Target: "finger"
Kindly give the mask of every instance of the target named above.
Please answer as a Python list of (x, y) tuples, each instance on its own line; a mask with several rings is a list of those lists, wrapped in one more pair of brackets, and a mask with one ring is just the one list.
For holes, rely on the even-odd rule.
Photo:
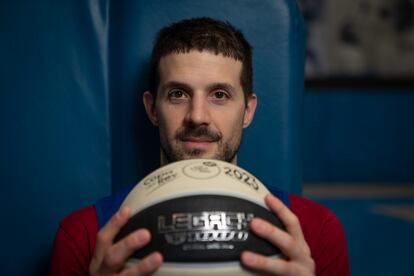
[(265, 201), (268, 206), (277, 216), (282, 221), (286, 228), (287, 232), (291, 234), (293, 237), (304, 241), (303, 233), (298, 219), (294, 213), (281, 201), (273, 195), (269, 194), (265, 197)]
[(104, 271), (113, 272), (123, 268), (126, 261), (132, 254), (134, 252), (144, 246), (149, 242), (151, 237), (150, 232), (146, 229), (140, 229), (130, 234), (126, 237), (107, 249), (102, 264), (102, 270)]
[(250, 269), (261, 272), (260, 274), (291, 275), (291, 266), (288, 261), (280, 258), (271, 258), (267, 257), (248, 251), (244, 251), (241, 255), (241, 261), (243, 265)]
[(276, 197), (271, 194), (268, 194), (265, 199), (266, 203), (269, 207), (282, 221), (285, 226), (287, 231), (292, 235), (295, 240), (299, 242), (302, 249), (307, 255), (311, 255), (310, 249), (306, 241), (301, 227), (300, 222), (296, 215), (281, 201)]
[(258, 236), (268, 241), (280, 249), (282, 253), (286, 256), (291, 259), (296, 258), (300, 258), (302, 254), (301, 251), (301, 244), (297, 241), (288, 233), (283, 230), (276, 227), (272, 224), (260, 218), (254, 218), (250, 223), (251, 230)]
[(103, 259), (106, 249), (113, 244), (113, 240), (114, 238), (121, 228), (121, 227), (125, 225), (129, 218), (130, 214), (130, 208), (124, 207), (113, 215), (105, 226), (98, 232), (96, 240), (94, 255), (92, 259), (90, 264), (91, 270), (99, 267)]
[(142, 259), (142, 260), (138, 261), (137, 265), (134, 265), (125, 270), (121, 275), (129, 276), (130, 275), (145, 275), (150, 274), (156, 271), (161, 265), (163, 261), (163, 259), (162, 255), (158, 252), (154, 252), (149, 255)]

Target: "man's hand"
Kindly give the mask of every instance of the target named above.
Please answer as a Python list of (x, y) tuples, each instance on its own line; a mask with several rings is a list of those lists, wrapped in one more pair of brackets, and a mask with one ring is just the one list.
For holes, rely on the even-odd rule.
[(266, 203), (271, 210), (279, 217), (286, 227), (286, 232), (263, 220), (258, 218), (252, 220), (250, 225), (253, 232), (257, 235), (267, 240), (280, 249), (287, 259), (279, 258), (275, 259), (267, 257), (251, 252), (246, 251), (241, 254), (241, 262), (247, 267), (265, 274), (280, 275), (315, 275), (315, 265), (309, 248), (304, 238), (298, 218), (277, 198), (269, 194), (265, 199)]
[(95, 251), (89, 267), (89, 275), (145, 275), (153, 272), (161, 266), (162, 262), (162, 255), (158, 252), (152, 253), (141, 260), (136, 264), (131, 266), (125, 267), (125, 263), (132, 253), (148, 244), (151, 238), (148, 230), (144, 229), (139, 229), (133, 232), (123, 239), (114, 244), (113, 241), (116, 235), (129, 219), (130, 211), (128, 208), (123, 208), (116, 213), (115, 213), (104, 227), (98, 233), (95, 246)]

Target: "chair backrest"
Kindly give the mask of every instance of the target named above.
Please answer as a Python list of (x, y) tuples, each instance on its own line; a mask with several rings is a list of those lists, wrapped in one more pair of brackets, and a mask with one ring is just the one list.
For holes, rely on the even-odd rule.
[(276, 186), (291, 192), (299, 193), (301, 180), (300, 157), (300, 114), (303, 89), (303, 26), (295, 0), (154, 0), (126, 1), (108, 0), (68, 1), (40, 0), (35, 3), (28, 1), (3, 1), (0, 7), (0, 111), (2, 133), (0, 137), (0, 191), (3, 196), (1, 204), (6, 223), (1, 227), (1, 237), (5, 238), (0, 263), (0, 275), (46, 275), (48, 255), (60, 219), (66, 214), (122, 187), (136, 182), (151, 170), (158, 166), (159, 156), (157, 129), (151, 126), (143, 110), (141, 96), (146, 87), (147, 65), (155, 33), (163, 26), (183, 18), (206, 16), (227, 20), (244, 32), (254, 49), (254, 89), (260, 100), (254, 123), (245, 132), (239, 156), (239, 164), (254, 174), (270, 187)]
[(132, 183), (139, 179), (159, 165), (159, 148), (157, 130), (151, 126), (141, 103), (142, 92), (147, 89), (148, 62), (155, 35), (160, 28), (173, 22), (186, 18), (207, 16), (228, 21), (243, 32), (253, 47), (254, 91), (258, 96), (258, 108), (252, 125), (245, 131), (238, 159), (239, 165), (250, 171), (270, 187), (275, 186), (290, 192), (300, 193), (301, 180), (300, 135), (300, 122), (303, 87), (303, 65), (304, 59), (303, 22), (294, 0), (255, 0), (245, 1), (223, 0), (183, 0), (177, 1), (157, 0), (129, 1), (127, 6), (123, 1), (113, 1), (111, 23), (112, 32), (110, 52), (111, 56), (111, 115), (114, 121), (111, 126), (112, 142), (113, 188), (116, 190), (126, 183)]

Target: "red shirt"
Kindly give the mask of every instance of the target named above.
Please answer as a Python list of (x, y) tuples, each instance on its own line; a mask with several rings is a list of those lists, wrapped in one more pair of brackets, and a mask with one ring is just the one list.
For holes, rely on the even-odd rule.
[[(345, 275), (349, 275), (349, 268), (345, 237), (342, 227), (338, 219), (326, 208), (307, 199), (289, 194), (290, 208), (299, 219), (305, 238), (311, 250), (312, 257), (315, 262), (316, 268), (316, 275), (333, 275), (338, 276)], [(51, 262), (51, 275), (88, 275), (88, 267), (94, 252), (95, 241), (98, 231), (98, 226), (96, 214), (94, 206), (89, 206), (73, 213), (62, 220), (56, 235)]]

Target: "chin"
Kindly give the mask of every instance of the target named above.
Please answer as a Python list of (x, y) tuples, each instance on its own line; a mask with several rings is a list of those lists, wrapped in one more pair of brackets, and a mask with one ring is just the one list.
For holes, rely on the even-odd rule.
[(221, 159), (219, 158), (218, 158), (217, 154), (214, 153), (204, 152), (201, 150), (196, 149), (184, 155), (184, 159)]

